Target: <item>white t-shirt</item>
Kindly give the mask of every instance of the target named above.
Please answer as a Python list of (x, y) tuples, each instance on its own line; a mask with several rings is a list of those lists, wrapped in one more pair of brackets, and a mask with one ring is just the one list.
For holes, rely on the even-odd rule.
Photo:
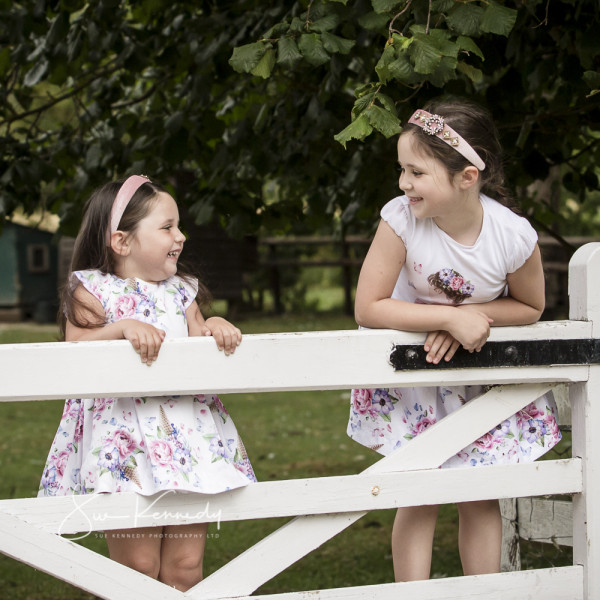
[(441, 304), (482, 303), (490, 301), (506, 293), (506, 275), (517, 271), (531, 255), (537, 242), (537, 233), (525, 218), (521, 217), (491, 198), (481, 194), (480, 199), (483, 209), (482, 229), (474, 245), (466, 246), (458, 243), (437, 226), (432, 218), (416, 219), (412, 213), (407, 196), (397, 197), (386, 204), (381, 211), (381, 216), (402, 240), (406, 248), (406, 260), (392, 294), (392, 298), (424, 304)]

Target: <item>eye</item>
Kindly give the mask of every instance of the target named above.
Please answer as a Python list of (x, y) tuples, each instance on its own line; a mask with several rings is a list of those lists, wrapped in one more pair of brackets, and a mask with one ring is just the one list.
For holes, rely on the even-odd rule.
[(418, 171), (413, 169), (412, 174), (417, 177), (423, 174), (421, 173), (423, 172)]
[(396, 163), (395, 168), (397, 172), (401, 174), (402, 173), (404, 172), (404, 168), (398, 163)]

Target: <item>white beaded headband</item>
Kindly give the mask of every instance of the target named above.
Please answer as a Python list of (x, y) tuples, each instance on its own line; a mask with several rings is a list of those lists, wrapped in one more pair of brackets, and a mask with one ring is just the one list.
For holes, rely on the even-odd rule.
[(485, 170), (485, 163), (469, 143), (465, 140), (460, 135), (444, 122), (444, 118), (436, 114), (433, 114), (421, 109), (416, 111), (411, 117), (408, 122), (416, 125), (422, 128), (425, 133), (437, 137), (449, 145), (467, 159), (467, 160), (481, 171)]
[(106, 234), (106, 245), (110, 247), (112, 234), (117, 231), (121, 219), (125, 210), (131, 199), (140, 186), (151, 181), (147, 177), (143, 176), (133, 175), (128, 178), (121, 186), (113, 202), (110, 217), (109, 227)]

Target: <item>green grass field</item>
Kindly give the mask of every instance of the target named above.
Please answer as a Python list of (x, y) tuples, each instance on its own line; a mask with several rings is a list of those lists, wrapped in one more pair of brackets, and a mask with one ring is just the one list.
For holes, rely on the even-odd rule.
[[(226, 395), (222, 398), (242, 435), (257, 476), (260, 481), (359, 473), (378, 459), (378, 455), (350, 440), (345, 434), (350, 393), (344, 391)], [(356, 523), (259, 589), (261, 594), (382, 583), (394, 581), (389, 540), (394, 511), (373, 511)], [(42, 469), (62, 412), (62, 399), (57, 401), (0, 403), (0, 426), (5, 433), (0, 444), (0, 499), (36, 496)], [(93, 598), (88, 594), (0, 554), (0, 597), (4, 600), (60, 600)], [(209, 574), (284, 523), (288, 519), (264, 519), (211, 525), (206, 551), (205, 572)], [(244, 333), (348, 329), (355, 329), (353, 319), (335, 314), (323, 314), (289, 317), (259, 317), (237, 322)], [(433, 577), (460, 576), (461, 570), (457, 547), (457, 517), (455, 506), (444, 506), (441, 511), (434, 546)], [(530, 544), (522, 548), (524, 569), (572, 563), (570, 552)], [(55, 341), (58, 333), (53, 326), (4, 327), (0, 326), (0, 343)], [(79, 543), (106, 555), (105, 543), (101, 536), (92, 534)]]

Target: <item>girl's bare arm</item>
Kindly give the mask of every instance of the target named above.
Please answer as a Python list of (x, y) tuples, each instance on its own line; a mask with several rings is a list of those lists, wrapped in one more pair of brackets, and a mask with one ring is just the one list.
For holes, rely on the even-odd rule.
[(406, 250), (401, 239), (386, 222), (382, 220), (363, 264), (358, 282), (355, 305), (355, 317), (358, 324), (370, 328), (388, 328), (409, 331), (429, 332), (436, 330), (449, 331), (465, 348), (472, 350), (480, 348), (489, 335), (489, 319), (479, 312), (466, 313), (452, 306), (440, 305), (424, 305), (392, 299), (391, 295), (406, 258)]
[[(145, 364), (149, 365), (156, 360), (160, 347), (165, 336), (165, 332), (149, 324), (132, 319), (124, 319), (101, 326), (87, 328), (79, 327), (67, 320), (65, 334), (65, 341), (95, 341), (121, 339), (128, 339)], [(74, 293), (75, 297), (80, 303), (78, 310), (78, 316), (83, 322), (87, 321), (91, 323), (101, 323), (104, 318), (104, 310), (99, 300), (83, 287), (79, 285)]]

